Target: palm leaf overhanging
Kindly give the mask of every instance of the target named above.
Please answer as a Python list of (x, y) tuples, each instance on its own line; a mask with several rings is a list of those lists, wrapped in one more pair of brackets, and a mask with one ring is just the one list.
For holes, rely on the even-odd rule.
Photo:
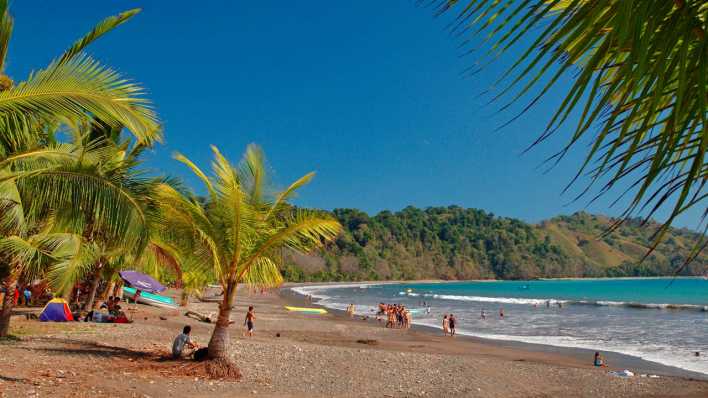
[[(661, 208), (667, 207), (672, 211), (654, 236), (653, 250), (676, 218), (690, 208), (704, 203), (708, 168), (705, 157), (708, 141), (708, 3), (702, 0), (500, 0), (432, 1), (438, 14), (455, 14), (450, 30), (460, 37), (477, 34), (485, 41), (489, 62), (514, 46), (521, 46), (521, 56), (503, 73), (495, 84), (501, 88), (493, 97), (494, 101), (503, 101), (502, 110), (517, 102), (530, 98), (521, 113), (526, 112), (565, 76), (572, 75), (574, 80), (564, 99), (532, 146), (536, 145), (559, 130), (572, 129), (572, 135), (566, 146), (548, 161), (557, 162), (583, 138), (590, 137), (591, 145), (574, 181), (581, 175), (588, 174), (590, 182), (582, 191), (580, 197), (599, 184), (593, 200), (609, 191), (622, 181), (629, 181), (629, 188), (618, 196), (632, 197), (622, 216), (644, 214), (648, 220)], [(704, 239), (696, 245), (693, 258), (708, 244)], [(520, 40), (530, 38), (532, 44), (524, 47)], [(469, 68), (468, 72), (473, 75), (479, 68)], [(703, 213), (704, 222), (708, 213), (706, 208)]]

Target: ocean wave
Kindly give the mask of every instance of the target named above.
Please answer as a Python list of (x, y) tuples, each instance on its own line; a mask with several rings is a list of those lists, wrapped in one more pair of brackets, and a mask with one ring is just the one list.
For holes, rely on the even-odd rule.
[[(654, 344), (649, 346), (631, 344), (626, 342), (615, 342), (585, 339), (568, 336), (527, 336), (485, 333), (478, 333), (462, 329), (457, 329), (458, 334), (493, 340), (514, 341), (526, 343), (560, 347), (587, 349), (592, 350), (611, 351), (683, 369), (708, 375), (708, 363), (700, 357), (694, 357), (692, 352), (675, 346)], [(412, 323), (439, 329), (438, 321), (415, 321)]]
[(549, 298), (518, 298), (477, 296), (453, 295), (427, 293), (423, 294), (411, 292), (402, 291), (398, 294), (414, 297), (421, 296), (436, 299), (490, 303), (514, 304), (529, 305), (546, 305), (544, 304), (556, 305), (560, 304), (565, 305), (615, 306), (642, 309), (690, 310), (697, 311), (704, 311), (708, 312), (708, 306), (704, 305), (688, 304), (675, 304), (667, 303), (663, 304), (599, 300), (572, 300)]

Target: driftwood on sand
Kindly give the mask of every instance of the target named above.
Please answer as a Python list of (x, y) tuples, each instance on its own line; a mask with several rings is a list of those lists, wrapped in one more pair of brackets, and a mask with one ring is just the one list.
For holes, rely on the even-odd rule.
[[(212, 313), (208, 315), (205, 315), (201, 313), (194, 311), (189, 311), (185, 312), (185, 316), (195, 319), (201, 322), (210, 323), (212, 322), (212, 319), (215, 320), (214, 314)], [(231, 320), (228, 324), (232, 324), (236, 321)]]

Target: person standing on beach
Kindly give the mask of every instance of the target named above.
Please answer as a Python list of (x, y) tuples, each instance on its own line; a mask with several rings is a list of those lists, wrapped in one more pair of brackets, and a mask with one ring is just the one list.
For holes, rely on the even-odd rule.
[(25, 286), (23, 293), (25, 300), (25, 305), (30, 307), (31, 303), (32, 294), (30, 289), (29, 286)]
[(449, 321), (448, 316), (446, 313), (443, 318), (442, 327), (443, 328), (444, 336), (447, 336), (449, 332)]
[(449, 321), (450, 336), (454, 336), (455, 334), (456, 323), (456, 319), (454, 316), (454, 314), (450, 314)]
[(244, 323), (247, 327), (247, 332), (245, 333), (249, 336), (247, 337), (253, 337), (254, 321), (255, 319), (254, 308), (253, 306), (249, 306), (248, 311), (246, 315)]
[(480, 318), (483, 320), (487, 319), (486, 318), (486, 313), (484, 309), (482, 309), (481, 312)]

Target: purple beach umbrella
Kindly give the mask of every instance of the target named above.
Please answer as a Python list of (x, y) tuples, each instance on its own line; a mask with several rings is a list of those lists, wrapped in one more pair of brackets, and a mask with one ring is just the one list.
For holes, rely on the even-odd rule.
[(139, 272), (130, 270), (131, 271), (123, 271), (119, 272), (120, 277), (128, 284), (135, 289), (150, 293), (162, 292), (167, 288), (161, 284), (153, 278), (149, 276)]

